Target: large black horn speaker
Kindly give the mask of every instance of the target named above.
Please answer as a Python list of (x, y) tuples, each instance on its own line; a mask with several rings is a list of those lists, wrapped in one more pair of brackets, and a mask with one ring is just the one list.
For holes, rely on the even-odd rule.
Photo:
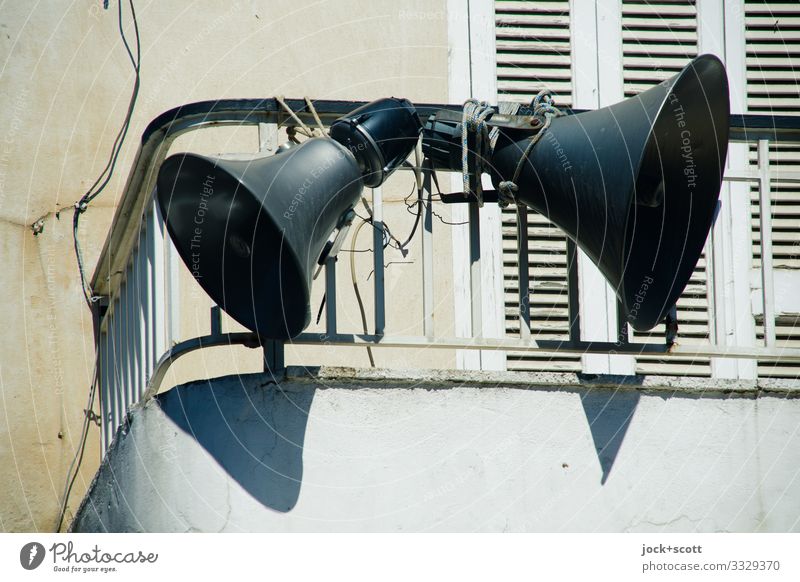
[(212, 158), (191, 154), (178, 154), (167, 159), (160, 168), (157, 184), (159, 205), (174, 245), (192, 274), (213, 300), (237, 321), (264, 338), (287, 339), (298, 335), (310, 322), (310, 289), (313, 270), (325, 244), (340, 218), (358, 199), (363, 187), (362, 171), (352, 154), (341, 144), (326, 138), (315, 138), (273, 156), (241, 161)]
[[(622, 302), (625, 317), (635, 330), (649, 330), (659, 323), (684, 290), (700, 255), (714, 219), (727, 151), (729, 124), (728, 82), (723, 64), (715, 56), (703, 55), (693, 60), (678, 75), (634, 97), (599, 110), (554, 119), (525, 160), (517, 181), (517, 200), (547, 217), (569, 235), (602, 271)], [(500, 134), (491, 159), (494, 185), (512, 178), (532, 135), (530, 131), (508, 129)]]

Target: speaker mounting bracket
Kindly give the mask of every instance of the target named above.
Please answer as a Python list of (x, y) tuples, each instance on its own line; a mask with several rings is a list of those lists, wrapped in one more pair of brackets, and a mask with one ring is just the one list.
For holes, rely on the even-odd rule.
[[(444, 193), (440, 194), (440, 201), (446, 204), (468, 203), (475, 202), (475, 198), (463, 192), (455, 192), (453, 193)], [(492, 189), (482, 191), (484, 203), (498, 203), (498, 192)]]
[(351, 208), (341, 216), (337, 224), (335, 232), (327, 242), (324, 247), (317, 261), (318, 267), (313, 276), (315, 281), (327, 260), (336, 258), (342, 246), (356, 215), (355, 211)]

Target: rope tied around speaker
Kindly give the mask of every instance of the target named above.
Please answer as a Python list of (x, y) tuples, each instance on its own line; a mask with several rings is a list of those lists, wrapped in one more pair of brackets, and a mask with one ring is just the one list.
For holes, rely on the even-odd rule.
[[(482, 201), (482, 188), (480, 176), (483, 172), (485, 157), (484, 142), (489, 150), (491, 146), (489, 130), (486, 120), (494, 113), (494, 109), (485, 102), (474, 99), (468, 99), (463, 105), (462, 128), (462, 164), (463, 190), (466, 195), (473, 194), (478, 202)], [(475, 185), (474, 193), (470, 183), (471, 174), (470, 170), (468, 137), (470, 131), (475, 133), (476, 137), (475, 145), (476, 155), (476, 162), (473, 171)]]
[(533, 116), (541, 121), (540, 128), (531, 138), (516, 167), (512, 180), (501, 181), (498, 185), (498, 204), (501, 208), (505, 208), (511, 203), (516, 203), (516, 194), (518, 187), (516, 183), (521, 173), (528, 156), (540, 139), (548, 129), (553, 118), (565, 114), (553, 104), (552, 92), (548, 89), (543, 89), (533, 98), (531, 105)]
[[(275, 96), (274, 99), (289, 115), (297, 124), (297, 127), (291, 128), (287, 128), (291, 139), (295, 133), (300, 133), (308, 138), (316, 137), (315, 129), (308, 126), (303, 122), (285, 101), (284, 96)], [(312, 102), (308, 97), (303, 97), (307, 107), (312, 114), (317, 125), (317, 130), (320, 137), (328, 137), (325, 128)]]

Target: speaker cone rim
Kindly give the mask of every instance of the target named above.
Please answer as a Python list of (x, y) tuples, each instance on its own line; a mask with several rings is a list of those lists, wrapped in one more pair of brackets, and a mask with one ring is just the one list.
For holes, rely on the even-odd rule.
[[(620, 270), (623, 274), (617, 291), (622, 300), (627, 322), (637, 331), (649, 331), (663, 320), (666, 313), (677, 301), (687, 285), (699, 259), (713, 221), (714, 210), (718, 201), (727, 150), (729, 127), (729, 103), (727, 79), (723, 63), (715, 55), (705, 54), (694, 59), (665, 84), (666, 92), (655, 115), (640, 158), (625, 224), (624, 242)], [(646, 163), (648, 151), (659, 151), (657, 131), (664, 125), (671, 114), (669, 108), (671, 95), (676, 95), (680, 103), (691, 103), (685, 96), (693, 83), (699, 83), (705, 92), (701, 108), (705, 115), (706, 127), (714, 137), (714, 143), (703, 147), (714, 149), (704, 153), (705, 159), (713, 161), (716, 154), (720, 159), (720, 171), (718, 179), (709, 184), (706, 192), (698, 192), (691, 203), (698, 202), (697, 213), (702, 220), (693, 220), (688, 226), (684, 240), (683, 258), (675, 272), (667, 291), (658, 293), (657, 297), (663, 296), (663, 303), (654, 311), (652, 298), (646, 312), (640, 312), (642, 293), (648, 291), (658, 268), (651, 269), (650, 275), (643, 273), (642, 265), (632, 260), (637, 214), (645, 215), (653, 211), (636, 203), (636, 191)], [(663, 210), (660, 245), (671, 214), (675, 214), (677, 201), (674, 196), (667, 195), (657, 210)], [(722, 117), (714, 108), (724, 108), (724, 123), (715, 123), (715, 115)], [(722, 83), (707, 82), (703, 75), (719, 77)], [(678, 175), (673, 167), (668, 173), (673, 184)], [(659, 163), (668, 158), (661, 152), (659, 156)]]
[[(302, 293), (302, 303), (307, 304), (310, 299), (310, 291), (304, 283), (304, 268), (292, 245), (286, 245), (284, 231), (258, 199), (257, 195), (244, 178), (231, 171), (225, 166), (225, 162), (240, 162), (248, 164), (261, 157), (271, 158), (272, 156), (254, 156), (252, 160), (229, 160), (188, 152), (173, 154), (162, 163), (157, 180), (157, 196), (160, 211), (169, 232), (171, 241), (187, 268), (192, 271), (190, 250), (183, 244), (177, 244), (175, 240), (183, 240), (176, 229), (174, 213), (168, 212), (175, 195), (175, 186), (163, 189), (158, 186), (164, 181), (173, 185), (177, 183), (179, 173), (187, 160), (220, 173), (235, 186), (227, 193), (229, 197), (243, 195), (256, 212), (254, 233), (262, 232), (261, 236), (277, 235), (281, 242), (280, 262), (290, 261), (288, 265), (279, 270), (282, 274), (288, 272), (297, 284), (291, 285), (292, 291)], [(267, 329), (269, 322), (261, 322), (262, 314), (257, 314), (252, 307), (260, 303), (254, 300), (255, 291), (252, 277), (259, 270), (254, 261), (254, 244), (249, 244), (250, 284), (251, 301), (241, 305), (229, 300), (224, 276), (210, 286), (192, 277), (209, 296), (217, 304), (236, 321), (260, 336), (278, 339), (273, 331)], [(286, 319), (287, 309), (281, 308), (282, 318), (274, 326), (283, 331), (280, 335), (287, 339), (297, 334), (294, 323)], [(224, 249), (229, 246), (231, 233), (228, 232), (227, 221), (233, 213), (229, 210), (222, 240)], [(174, 165), (176, 169), (171, 180), (164, 175)], [(284, 304), (284, 285), (280, 285), (282, 307)], [(168, 192), (166, 202), (161, 192)]]

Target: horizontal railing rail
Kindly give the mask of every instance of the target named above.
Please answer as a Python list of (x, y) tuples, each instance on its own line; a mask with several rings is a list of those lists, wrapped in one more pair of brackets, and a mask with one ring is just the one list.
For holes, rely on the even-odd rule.
[[(249, 125), (261, 127), (267, 135), (277, 136), (276, 126), (294, 124), (274, 98), (193, 103), (162, 114), (147, 127), (91, 283), (94, 295), (104, 298), (98, 304), (98, 346), (101, 364), (101, 398), (106, 448), (130, 405), (157, 392), (171, 363), (186, 353), (212, 346), (238, 344), (266, 349), (266, 366), (274, 371), (282, 366), (282, 346), (274, 342), (263, 345), (250, 333), (222, 334), (218, 309), (213, 310), (210, 336), (186, 339), (179, 338), (180, 307), (177, 286), (180, 263), (155, 204), (154, 193), (157, 172), (175, 138), (188, 132), (221, 125)], [(422, 336), (401, 336), (386, 330), (386, 302), (383, 275), (383, 197), (381, 187), (372, 190), (374, 276), (372, 284), (374, 315), (372, 334), (339, 329), (337, 321), (336, 260), (328, 260), (325, 265), (326, 308), (324, 333), (303, 333), (291, 342), (304, 345), (364, 346), (375, 348), (430, 348), (646, 355), (749, 358), (767, 361), (787, 359), (800, 361), (800, 349), (776, 346), (771, 262), (770, 181), (777, 177), (768, 161), (769, 143), (800, 142), (800, 118), (741, 115), (731, 116), (731, 140), (758, 143), (759, 163), (757, 169), (735, 168), (725, 176), (726, 181), (756, 183), (761, 193), (761, 243), (765, 337), (764, 346), (737, 346), (717, 344), (630, 343), (625, 333), (617, 343), (581, 341), (576, 268), (570, 269), (568, 282), (570, 321), (569, 340), (541, 340), (531, 333), (528, 275), (527, 210), (520, 208), (518, 226), (518, 263), (520, 318), (520, 337), (489, 338), (481, 332), (479, 301), (481, 297), (479, 208), (470, 204), (469, 218), (470, 296), (472, 300), (472, 338), (441, 337), (434, 328), (433, 216), (430, 172), (421, 167), (425, 200), (421, 222)], [(317, 112), (325, 124), (363, 104), (350, 101), (314, 101)], [(285, 100), (303, 121), (313, 125), (314, 119), (304, 100)], [(461, 105), (417, 104), (422, 119), (441, 109), (461, 110)], [(780, 181), (800, 182), (800, 172), (780, 171)], [(568, 242), (567, 256), (574, 256), (575, 245)]]
[[(112, 228), (103, 248), (91, 284), (96, 295), (108, 295), (111, 274), (120, 271), (130, 253), (139, 219), (154, 187), (157, 170), (174, 140), (184, 133), (206, 127), (225, 125), (237, 125), (280, 124), (290, 120), (275, 99), (242, 99), (197, 102), (177, 107), (158, 116), (146, 128), (114, 218)], [(800, 142), (800, 124), (795, 116), (732, 115), (730, 119), (730, 137), (736, 141), (762, 140)], [(362, 101), (345, 101), (321, 100), (313, 103), (323, 121), (330, 121), (366, 103)], [(304, 99), (287, 99), (286, 103), (304, 123), (313, 124), (315, 120)], [(462, 105), (444, 104), (414, 104), (423, 119), (441, 109), (460, 110)], [(566, 110), (577, 114), (583, 110)]]

